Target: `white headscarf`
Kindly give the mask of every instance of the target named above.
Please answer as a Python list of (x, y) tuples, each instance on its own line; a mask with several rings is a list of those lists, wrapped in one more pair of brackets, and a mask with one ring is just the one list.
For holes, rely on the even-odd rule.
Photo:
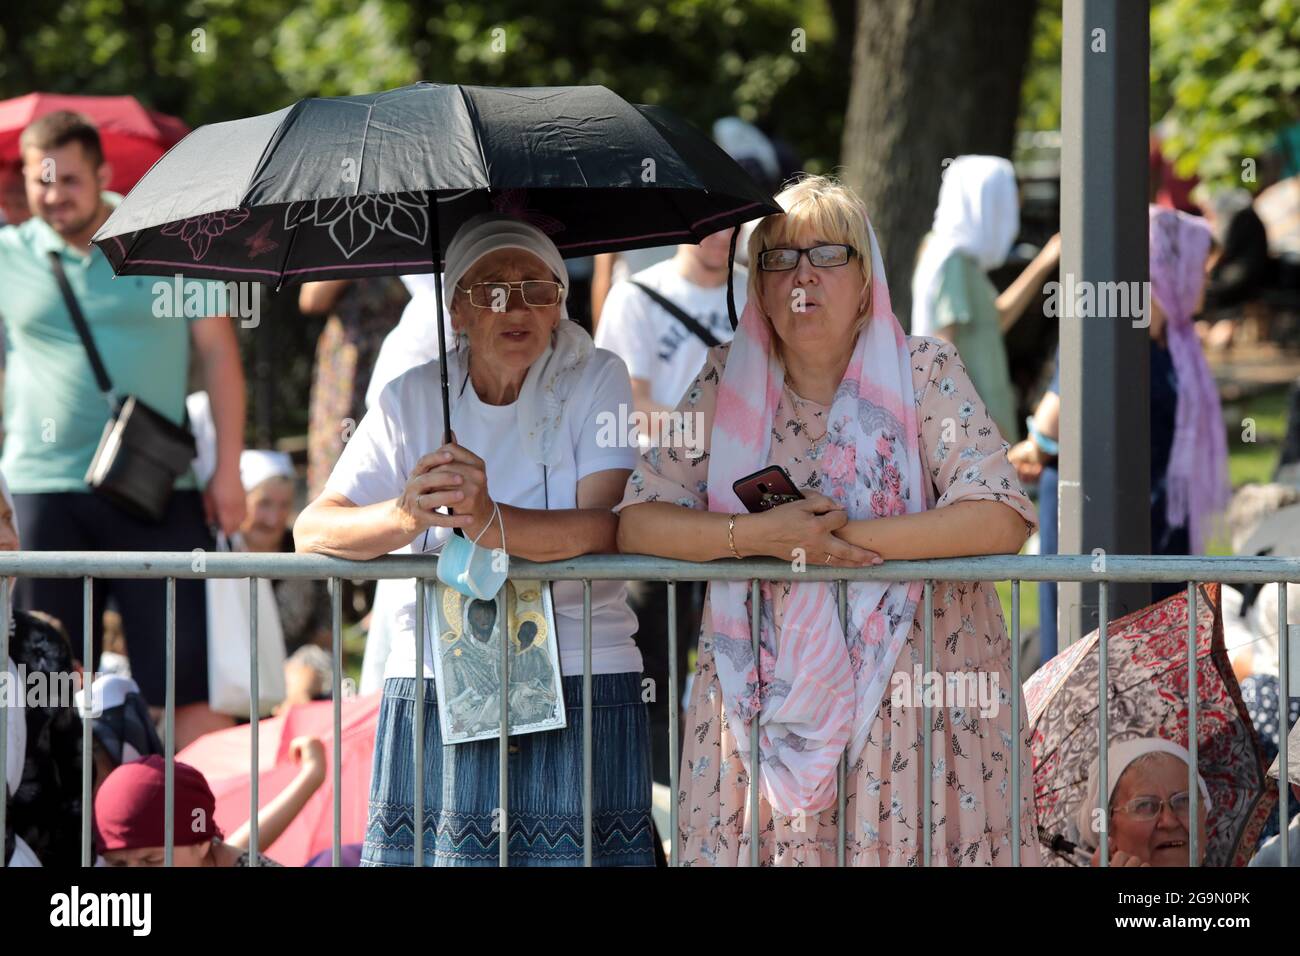
[[(569, 397), (594, 349), (591, 337), (580, 325), (567, 320), (568, 271), (555, 244), (537, 227), (500, 214), (490, 213), (473, 217), (458, 230), (446, 251), (444, 278), (444, 305), (449, 310), (458, 283), (476, 262), (489, 253), (508, 248), (522, 249), (536, 256), (550, 269), (562, 286), (560, 303), (561, 317), (549, 347), (530, 367), (516, 403), (521, 442), (531, 458), (539, 464), (554, 466), (560, 459), (559, 447), (555, 440), (565, 401)], [(459, 384), (468, 373), (466, 349), (458, 348), (447, 356), (449, 378)]]
[(966, 155), (955, 158), (944, 173), (931, 232), (918, 262), (912, 283), (912, 335), (929, 335), (936, 331), (933, 313), (941, 269), (952, 254), (961, 253), (971, 258), (986, 272), (998, 268), (1004, 263), (1019, 230), (1019, 209), (1014, 168), (1007, 159), (990, 156)]
[(250, 491), (266, 480), (276, 477), (286, 478), (292, 480), (295, 476), (291, 458), (288, 453), (276, 451), (248, 449), (241, 452), (240, 469), (241, 482), (245, 491)]
[[(1145, 737), (1113, 742), (1108, 749), (1107, 774), (1109, 783), (1107, 795), (1108, 808), (1123, 772), (1138, 758), (1150, 753), (1167, 753), (1179, 758), (1185, 765), (1191, 765), (1191, 755), (1187, 749), (1168, 739), (1157, 737)], [(1076, 823), (1082, 842), (1092, 847), (1096, 847), (1098, 830), (1095, 810), (1098, 805), (1099, 759), (1095, 756), (1089, 765), (1086, 797), (1076, 813)], [(1210, 796), (1206, 782), (1198, 772), (1197, 776), (1198, 786), (1204, 806), (1210, 808)]]

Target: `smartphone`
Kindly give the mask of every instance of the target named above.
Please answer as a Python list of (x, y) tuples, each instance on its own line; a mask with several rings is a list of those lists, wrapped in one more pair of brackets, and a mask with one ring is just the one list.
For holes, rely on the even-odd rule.
[(788, 474), (782, 467), (774, 465), (737, 480), (733, 485), (733, 490), (742, 503), (750, 513), (762, 512), (782, 504), (804, 498)]

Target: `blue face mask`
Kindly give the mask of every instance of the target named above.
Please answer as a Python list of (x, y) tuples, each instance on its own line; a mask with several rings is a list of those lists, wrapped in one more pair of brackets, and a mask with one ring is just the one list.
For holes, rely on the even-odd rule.
[(498, 520), (501, 531), (501, 549), (490, 549), (478, 546), (477, 541), (490, 525), (491, 520), (473, 541), (454, 534), (447, 539), (439, 556), (437, 574), (438, 580), (467, 597), (482, 600), (493, 600), (508, 578), (509, 557), (505, 550), (505, 531), (498, 507), (494, 504), (494, 517)]

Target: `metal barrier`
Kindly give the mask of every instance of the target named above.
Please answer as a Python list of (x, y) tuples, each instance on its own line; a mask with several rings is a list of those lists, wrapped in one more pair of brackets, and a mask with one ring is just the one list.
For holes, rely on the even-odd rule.
[[(584, 864), (592, 864), (591, 582), (597, 580), (666, 580), (670, 676), (671, 865), (678, 865), (678, 728), (676, 584), (681, 581), (749, 581), (751, 586), (751, 633), (756, 660), (759, 640), (759, 588), (762, 581), (791, 580), (837, 582), (876, 580), (924, 582), (925, 669), (932, 672), (934, 581), (1011, 581), (1012, 726), (1019, 731), (1021, 698), (1019, 665), (1020, 585), (1022, 581), (1087, 582), (1099, 585), (1099, 740), (1108, 739), (1107, 644), (1109, 582), (1188, 582), (1189, 622), (1188, 628), (1189, 726), (1196, 727), (1196, 584), (1201, 582), (1272, 583), (1278, 587), (1278, 621), (1286, 623), (1286, 582), (1300, 583), (1300, 558), (1232, 557), (1106, 556), (1100, 570), (1093, 555), (1014, 556), (1006, 555), (890, 562), (858, 570), (809, 565), (804, 570), (771, 558), (696, 563), (634, 555), (609, 555), (545, 563), (511, 560), (511, 578), (547, 581), (580, 580), (584, 586), (583, 760)], [(205, 553), (201, 563), (189, 552), (13, 552), (0, 554), (0, 620), (8, 619), (11, 576), (84, 579), (84, 662), (92, 659), (92, 591), (94, 578), (166, 578), (165, 866), (174, 864), (175, 581), (179, 578), (250, 578), (250, 713), (258, 713), (257, 587), (260, 578), (332, 580), (333, 696), (333, 865), (340, 866), (342, 681), (341, 580), (411, 578), (424, 583), (416, 588), (416, 674), (424, 673), (424, 609), (430, 580), (436, 576), (437, 556), (387, 556), (362, 563), (316, 555)], [(507, 696), (501, 695), (499, 863), (507, 866), (509, 842)], [(83, 711), (83, 746), (81, 864), (91, 866), (91, 714)], [(250, 721), (250, 854), (255, 866), (258, 845), (257, 720)], [(1019, 866), (1022, 740), (1015, 731), (1016, 754), (1011, 763), (1013, 865)], [(1288, 818), (1287, 747), (1282, 743), (1278, 784), (1281, 867), (1289, 863), (1285, 822)], [(1279, 727), (1287, 727), (1289, 650), (1286, 630), (1279, 636)], [(922, 866), (931, 861), (931, 775), (923, 772)], [(845, 758), (841, 756), (838, 774), (838, 862), (845, 860)], [(1196, 820), (1200, 796), (1196, 781), (1197, 738), (1189, 733), (1189, 818)], [(759, 864), (759, 794), (750, 783), (750, 864)], [(423, 707), (414, 707), (415, 779), (424, 780)], [(423, 787), (415, 787), (415, 866), (423, 865)], [(932, 705), (924, 701), (924, 761), (931, 767)], [(4, 765), (9, 707), (0, 705), (0, 765)], [(758, 721), (751, 721), (750, 744), (751, 767), (758, 767)], [(1191, 825), (1189, 854), (1193, 866), (1198, 859), (1199, 828)], [(838, 586), (840, 620), (847, 618), (847, 588)], [(0, 627), (0, 661), (8, 658), (8, 630)], [(1108, 865), (1108, 834), (1101, 828), (1101, 865)], [(502, 675), (508, 675), (509, 641), (502, 641)], [(1108, 793), (1099, 787), (1099, 811), (1108, 818)], [(1107, 779), (1106, 748), (1100, 748), (1100, 779)], [(0, 831), (4, 829), (6, 808), (0, 800)]]

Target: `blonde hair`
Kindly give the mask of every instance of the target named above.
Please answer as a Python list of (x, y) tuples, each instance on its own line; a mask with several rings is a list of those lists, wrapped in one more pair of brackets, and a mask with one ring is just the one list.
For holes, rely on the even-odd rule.
[[(759, 222), (748, 241), (749, 262), (748, 297), (756, 303), (772, 331), (771, 322), (762, 308), (759, 293), (762, 272), (757, 265), (762, 251), (787, 245), (795, 235), (807, 228), (825, 242), (847, 244), (857, 251), (852, 261), (860, 271), (867, 294), (866, 308), (856, 321), (853, 331), (855, 335), (861, 331), (871, 314), (872, 255), (865, 205), (855, 192), (838, 180), (828, 176), (805, 175), (792, 182), (774, 198), (785, 213), (770, 215)], [(774, 346), (779, 350), (779, 338), (773, 334)]]

